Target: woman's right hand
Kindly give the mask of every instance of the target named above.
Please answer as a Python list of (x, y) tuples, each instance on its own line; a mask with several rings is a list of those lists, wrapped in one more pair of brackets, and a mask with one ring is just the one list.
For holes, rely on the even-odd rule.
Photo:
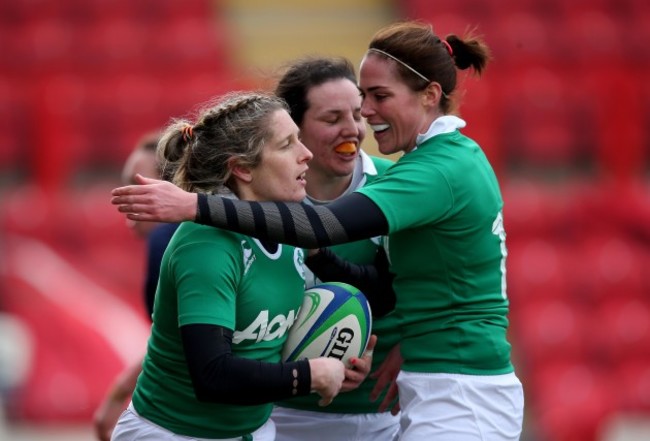
[(113, 189), (111, 203), (118, 206), (118, 211), (125, 213), (128, 219), (139, 221), (172, 222), (194, 221), (197, 213), (197, 194), (186, 192), (170, 182), (143, 177), (138, 173), (135, 177), (136, 184)]
[(309, 361), (311, 373), (311, 390), (317, 393), (321, 396), (319, 403), (320, 407), (329, 405), (340, 391), (345, 377), (345, 366), (340, 360), (332, 358), (322, 357), (311, 359)]
[(388, 390), (378, 409), (379, 413), (390, 409), (392, 415), (397, 415), (400, 410), (398, 389), (396, 380), (401, 368), (403, 361), (401, 356), (399, 343), (392, 348), (387, 356), (377, 370), (370, 374), (370, 378), (377, 379), (376, 384), (371, 392), (370, 401), (376, 401), (384, 389)]

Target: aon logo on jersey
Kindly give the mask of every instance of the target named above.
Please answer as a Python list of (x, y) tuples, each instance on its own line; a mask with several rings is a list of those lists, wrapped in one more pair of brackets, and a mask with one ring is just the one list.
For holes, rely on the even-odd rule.
[(233, 343), (238, 344), (245, 340), (253, 340), (257, 342), (263, 341), (268, 341), (283, 337), (294, 322), (296, 318), (296, 311), (291, 311), (286, 317), (282, 314), (277, 315), (273, 319), (269, 321), (269, 311), (265, 310), (260, 312), (255, 320), (245, 329), (241, 331), (235, 331), (233, 338)]

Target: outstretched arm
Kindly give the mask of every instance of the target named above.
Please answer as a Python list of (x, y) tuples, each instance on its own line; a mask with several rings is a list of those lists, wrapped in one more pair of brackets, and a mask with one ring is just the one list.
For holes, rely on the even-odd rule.
[(181, 222), (190, 220), (260, 238), (307, 248), (318, 248), (388, 234), (388, 222), (380, 209), (368, 198), (358, 193), (343, 197), (330, 204), (318, 206), (296, 203), (243, 201), (224, 198), (217, 195), (194, 194), (186, 192), (165, 181), (138, 178), (138, 182), (147, 185), (134, 185), (114, 189), (111, 202), (118, 206), (119, 211), (127, 214), (127, 218), (144, 221)]

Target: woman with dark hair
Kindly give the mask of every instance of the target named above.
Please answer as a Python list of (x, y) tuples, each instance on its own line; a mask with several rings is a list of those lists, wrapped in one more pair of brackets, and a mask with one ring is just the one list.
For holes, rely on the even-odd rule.
[[(287, 102), (291, 116), (300, 129), (301, 140), (313, 154), (306, 176), (307, 182), (305, 203), (314, 206), (325, 205), (378, 179), (393, 163), (389, 160), (368, 155), (360, 148), (367, 131), (361, 112), (361, 100), (353, 65), (345, 58), (306, 57), (290, 62), (277, 84), (275, 94)], [(393, 441), (399, 427), (399, 418), (378, 405), (386, 396), (386, 377), (367, 379), (352, 391), (339, 394), (328, 407), (319, 406), (314, 396), (297, 397), (277, 403), (271, 417), (276, 425), (278, 441), (298, 441), (315, 438), (336, 441)], [(373, 349), (372, 370), (380, 372), (387, 369), (388, 355), (398, 341), (399, 335), (397, 318), (394, 312), (395, 297), (391, 289), (392, 278), (383, 246), (383, 238), (379, 236), (327, 248), (307, 258), (306, 288), (321, 282), (338, 281), (349, 283), (360, 289), (369, 299), (373, 316), (372, 334), (377, 336), (377, 342)], [(360, 264), (351, 275), (347, 270), (353, 266), (346, 263)], [(370, 400), (375, 387), (379, 390), (375, 400)], [(342, 258), (346, 261), (345, 268), (339, 268)]]

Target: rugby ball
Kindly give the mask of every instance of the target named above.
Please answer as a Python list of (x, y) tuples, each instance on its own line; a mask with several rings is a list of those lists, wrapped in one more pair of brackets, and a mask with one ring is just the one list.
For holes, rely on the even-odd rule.
[(367, 300), (361, 291), (348, 284), (337, 282), (330, 282), (314, 286), (305, 291), (302, 305), (294, 323), (289, 330), (288, 336), (283, 348), (283, 360), (288, 361), (294, 361), (306, 358), (329, 357), (340, 359), (347, 365), (350, 358), (362, 356), (365, 350), (371, 334), (372, 324), (371, 310)]

